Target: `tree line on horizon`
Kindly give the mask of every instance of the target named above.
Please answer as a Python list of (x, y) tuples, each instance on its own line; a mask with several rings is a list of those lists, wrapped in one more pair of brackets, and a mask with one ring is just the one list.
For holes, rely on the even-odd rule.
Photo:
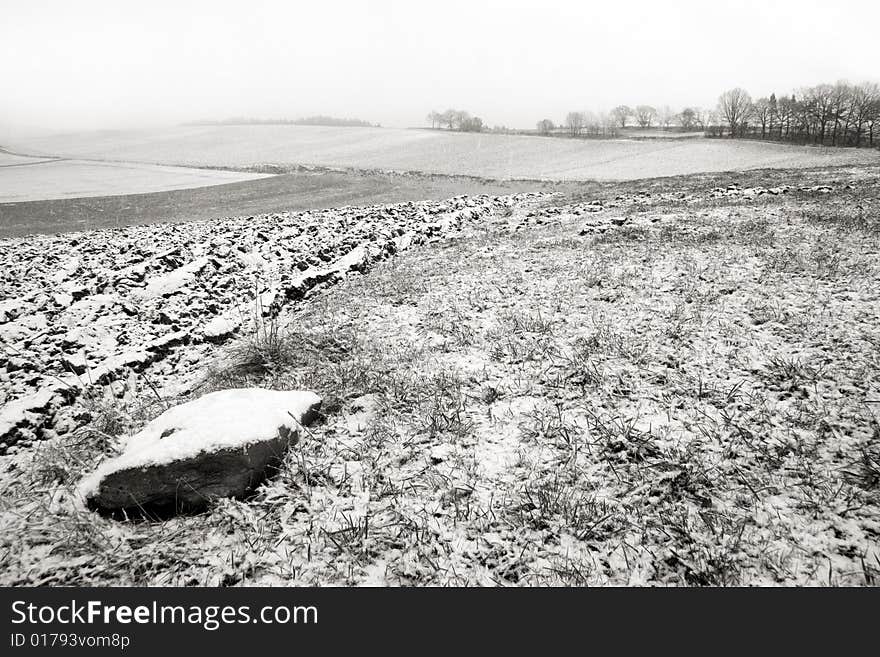
[(465, 132), (483, 132), (486, 128), (481, 118), (471, 115), (468, 111), (449, 109), (441, 113), (433, 109), (427, 116), (427, 120), (431, 123), (432, 130), (444, 127), (449, 130)]
[(770, 139), (798, 143), (835, 146), (874, 146), (876, 133), (880, 127), (880, 84), (869, 82), (856, 84), (840, 81), (834, 84), (821, 84), (811, 87), (805, 87), (778, 98), (775, 93), (755, 100), (742, 88), (731, 89), (721, 95), (718, 102), (718, 112), (729, 137)]
[(618, 136), (621, 130), (636, 126), (642, 128), (663, 127), (667, 129), (676, 124), (687, 129), (693, 129), (702, 114), (697, 114), (698, 110), (689, 109), (677, 114), (668, 106), (657, 108), (647, 105), (639, 105), (633, 108), (626, 105), (620, 105), (607, 112), (575, 111), (568, 113), (562, 123), (556, 125), (551, 119), (543, 119), (536, 124), (537, 131), (542, 134), (549, 134), (562, 131), (573, 137), (589, 136), (600, 137), (611, 137)]
[(481, 119), (461, 110), (433, 111), (426, 116), (432, 127), (461, 131), (487, 131), (511, 134), (535, 134), (581, 138), (611, 138), (620, 136), (621, 131), (637, 127), (644, 129), (661, 128), (668, 131), (701, 132), (706, 136), (766, 139), (796, 143), (836, 146), (875, 147), (880, 126), (880, 85), (871, 81), (858, 84), (841, 81), (834, 84), (823, 84), (799, 89), (790, 95), (762, 97), (755, 100), (741, 87), (722, 93), (715, 108), (687, 107), (677, 112), (668, 106), (635, 105), (619, 105), (608, 112), (572, 111), (559, 124), (548, 118), (537, 121), (535, 130), (515, 130), (500, 126), (489, 129)]

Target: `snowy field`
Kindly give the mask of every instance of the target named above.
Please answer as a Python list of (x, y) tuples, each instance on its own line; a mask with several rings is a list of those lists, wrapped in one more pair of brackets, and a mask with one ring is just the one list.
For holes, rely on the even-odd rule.
[(49, 160), (49, 158), (22, 156), (6, 152), (0, 149), (0, 167), (4, 168), (9, 167), (14, 167), (25, 166), (45, 162)]
[(582, 140), (400, 129), (287, 126), (204, 126), (171, 128), (148, 131), (110, 131), (56, 135), (13, 145), (20, 151), (34, 154), (180, 165), (244, 167), (262, 163), (299, 164), (415, 171), (496, 178), (627, 180), (694, 173), (765, 168), (796, 168), (879, 162), (878, 151), (805, 147), (766, 143), (696, 139), (678, 140)]
[(132, 163), (118, 163), (72, 160), (44, 160), (0, 154), (0, 165), (5, 164), (7, 159), (19, 160), (0, 167), (0, 203), (9, 203), (38, 200), (107, 196), (156, 192), (210, 186), (267, 177), (261, 174)]
[[(19, 346), (0, 371), (0, 585), (792, 585), (871, 586), (880, 581), (877, 519), (880, 514), (880, 333), (880, 230), (874, 210), (880, 197), (880, 168), (849, 168), (659, 178), (563, 194), (517, 195), (264, 215), (0, 241), (1, 339)], [(266, 431), (240, 433), (242, 450), (206, 450), (202, 471), (187, 453), (159, 473), (154, 451), (129, 468), (135, 436), (194, 436), (217, 417), (189, 410), (181, 428), (179, 404), (240, 401), (236, 388), (313, 391), (324, 400), (311, 426), (300, 413), (259, 415), (298, 435), (261, 484), (236, 500), (237, 471), (228, 469), (209, 493), (191, 471), (208, 473), (213, 487), (219, 466), (277, 440)], [(187, 470), (186, 484), (201, 495), (202, 512), (165, 517), (153, 506), (182, 490), (175, 467)], [(156, 522), (129, 522), (85, 509), (81, 496), (98, 509), (145, 513)], [(142, 471), (172, 486), (143, 488)]]

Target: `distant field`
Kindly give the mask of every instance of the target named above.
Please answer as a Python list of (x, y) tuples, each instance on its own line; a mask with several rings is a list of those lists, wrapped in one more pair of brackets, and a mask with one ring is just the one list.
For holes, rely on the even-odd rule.
[(501, 178), (628, 180), (703, 172), (768, 168), (792, 168), (880, 162), (878, 151), (805, 147), (756, 142), (694, 139), (680, 140), (575, 140), (558, 138), (454, 133), (437, 131), (367, 128), (276, 126), (219, 126), (179, 127), (148, 131), (110, 131), (56, 135), (13, 144), (18, 151), (46, 155), (183, 165), (240, 167), (261, 163), (288, 163), (419, 171)]
[[(18, 158), (26, 163), (9, 162), (13, 166), (0, 166), (0, 203), (155, 192), (209, 186), (261, 178), (266, 175), (237, 172), (165, 166), (150, 164), (96, 162), (76, 160), (39, 161), (29, 158)], [(4, 159), (16, 156), (0, 154)]]

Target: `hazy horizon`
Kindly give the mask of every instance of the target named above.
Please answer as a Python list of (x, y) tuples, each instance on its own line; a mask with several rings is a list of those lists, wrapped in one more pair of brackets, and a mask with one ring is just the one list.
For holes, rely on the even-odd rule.
[(547, 8), (524, 2), (448, 2), (442, 5), (385, 0), (368, 4), (347, 2), (305, 7), (275, 2), (154, 2), (140, 7), (101, 0), (75, 2), (5, 0), (0, 36), (0, 82), (8, 95), (0, 109), (0, 124), (6, 129), (84, 130), (146, 127), (240, 116), (290, 119), (319, 114), (359, 119), (392, 127), (422, 126), (429, 110), (463, 109), (483, 118), (486, 124), (530, 129), (542, 117), (558, 121), (570, 110), (605, 110), (621, 103), (712, 107), (723, 90), (740, 85), (756, 96), (785, 93), (822, 82), (875, 80), (880, 66), (875, 30), (880, 20), (880, 4), (864, 2), (779, 2), (769, 6), (757, 1), (664, 4), (638, 1), (616, 6), (560, 2)]

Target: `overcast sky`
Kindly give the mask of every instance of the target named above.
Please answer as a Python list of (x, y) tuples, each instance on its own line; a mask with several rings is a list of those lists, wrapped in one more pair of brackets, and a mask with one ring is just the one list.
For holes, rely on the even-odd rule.
[(877, 26), (880, 22), (880, 2), (862, 0), (706, 1), (523, 1), (451, 0), (424, 2), (409, 0), (280, 2), (241, 0), (123, 2), (119, 0), (0, 0), (0, 123), (56, 128), (112, 128), (239, 116), (294, 118), (317, 113), (359, 118), (392, 126), (421, 125), (428, 110), (452, 107), (480, 115), (488, 124), (531, 128), (540, 117), (559, 121), (570, 109), (602, 110), (621, 104), (713, 105), (722, 90), (741, 85), (757, 96), (842, 78), (858, 81), (880, 77)]

